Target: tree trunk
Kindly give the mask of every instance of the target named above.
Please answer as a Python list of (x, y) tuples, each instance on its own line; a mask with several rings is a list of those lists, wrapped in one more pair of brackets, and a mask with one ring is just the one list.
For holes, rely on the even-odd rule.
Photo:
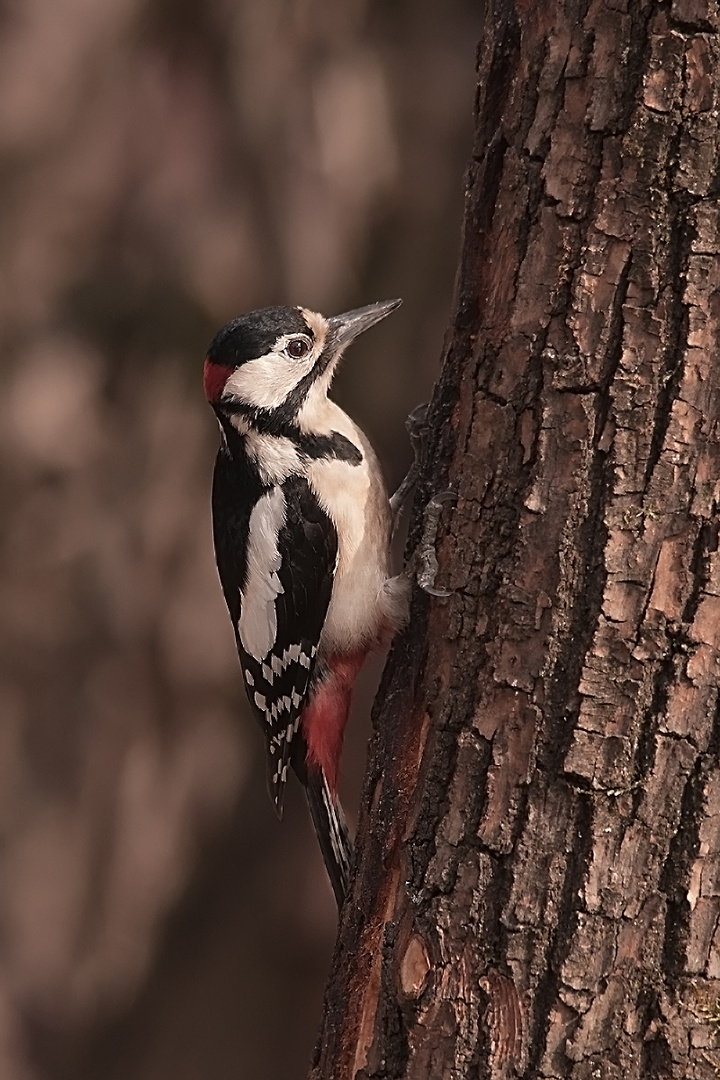
[(396, 644), (379, 695), (358, 839), (358, 874), (343, 916), (312, 1078), (598, 1077), (711, 1077), (720, 1071), (720, 707), (720, 554), (718, 550), (720, 379), (720, 22), (716, 0), (594, 0), (486, 0), (479, 51), (475, 147), (468, 175), (464, 235), (454, 315), (442, 372), (430, 409), (431, 432), (410, 537), (417, 541), (425, 499), (448, 487), (458, 494), (439, 536), (440, 585), (454, 590), (446, 601), (415, 593), (410, 627)]

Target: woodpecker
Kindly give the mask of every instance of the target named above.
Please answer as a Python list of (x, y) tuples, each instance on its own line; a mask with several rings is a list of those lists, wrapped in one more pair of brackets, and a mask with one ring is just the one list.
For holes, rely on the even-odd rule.
[(378, 461), (364, 433), (327, 394), (339, 360), (350, 341), (391, 313), (401, 300), (376, 303), (329, 318), (302, 307), (268, 307), (236, 318), (220, 330), (210, 345), (204, 365), (204, 391), (220, 425), (221, 443), (215, 465), (212, 494), (213, 535), (219, 576), (233, 627), (247, 696), (265, 739), (269, 791), (279, 818), (289, 767), (305, 787), (311, 816), (338, 906), (342, 905), (348, 886), (353, 851), (338, 794), (340, 756), (354, 682), (368, 652), (387, 643), (406, 618), (409, 583), (403, 575), (392, 576), (389, 551), (393, 516)]

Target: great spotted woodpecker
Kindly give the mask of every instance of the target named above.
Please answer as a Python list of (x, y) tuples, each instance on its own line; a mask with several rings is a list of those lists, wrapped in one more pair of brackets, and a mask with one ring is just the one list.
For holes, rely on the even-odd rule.
[(371, 305), (329, 318), (301, 307), (270, 307), (239, 317), (224, 327), (211, 343), (204, 366), (204, 390), (219, 422), (222, 440), (215, 467), (212, 500), (215, 550), (220, 579), (233, 625), (247, 696), (265, 737), (270, 794), (280, 817), (288, 768), (292, 768), (304, 786), (317, 836), (338, 905), (347, 893), (352, 850), (337, 790), (340, 758), (354, 681), (369, 651), (388, 641), (406, 617), (408, 582), (404, 576), (392, 576), (390, 566), (391, 509), (378, 461), (362, 430), (327, 395), (339, 359), (350, 341), (398, 307), (399, 299)]

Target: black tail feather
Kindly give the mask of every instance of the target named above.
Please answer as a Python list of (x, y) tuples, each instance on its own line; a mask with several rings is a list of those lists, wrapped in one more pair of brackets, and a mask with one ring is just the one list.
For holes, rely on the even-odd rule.
[(308, 803), (315, 831), (339, 909), (341, 908), (348, 891), (353, 857), (353, 850), (344, 813), (338, 797), (331, 792), (324, 774), (318, 770), (309, 770), (305, 786)]

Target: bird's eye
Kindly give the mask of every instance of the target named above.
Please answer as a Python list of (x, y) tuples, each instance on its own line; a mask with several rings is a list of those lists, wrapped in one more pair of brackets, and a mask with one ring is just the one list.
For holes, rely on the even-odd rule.
[(311, 348), (307, 340), (303, 338), (296, 338), (290, 340), (287, 344), (286, 351), (289, 356), (295, 359), (299, 359), (305, 356)]

